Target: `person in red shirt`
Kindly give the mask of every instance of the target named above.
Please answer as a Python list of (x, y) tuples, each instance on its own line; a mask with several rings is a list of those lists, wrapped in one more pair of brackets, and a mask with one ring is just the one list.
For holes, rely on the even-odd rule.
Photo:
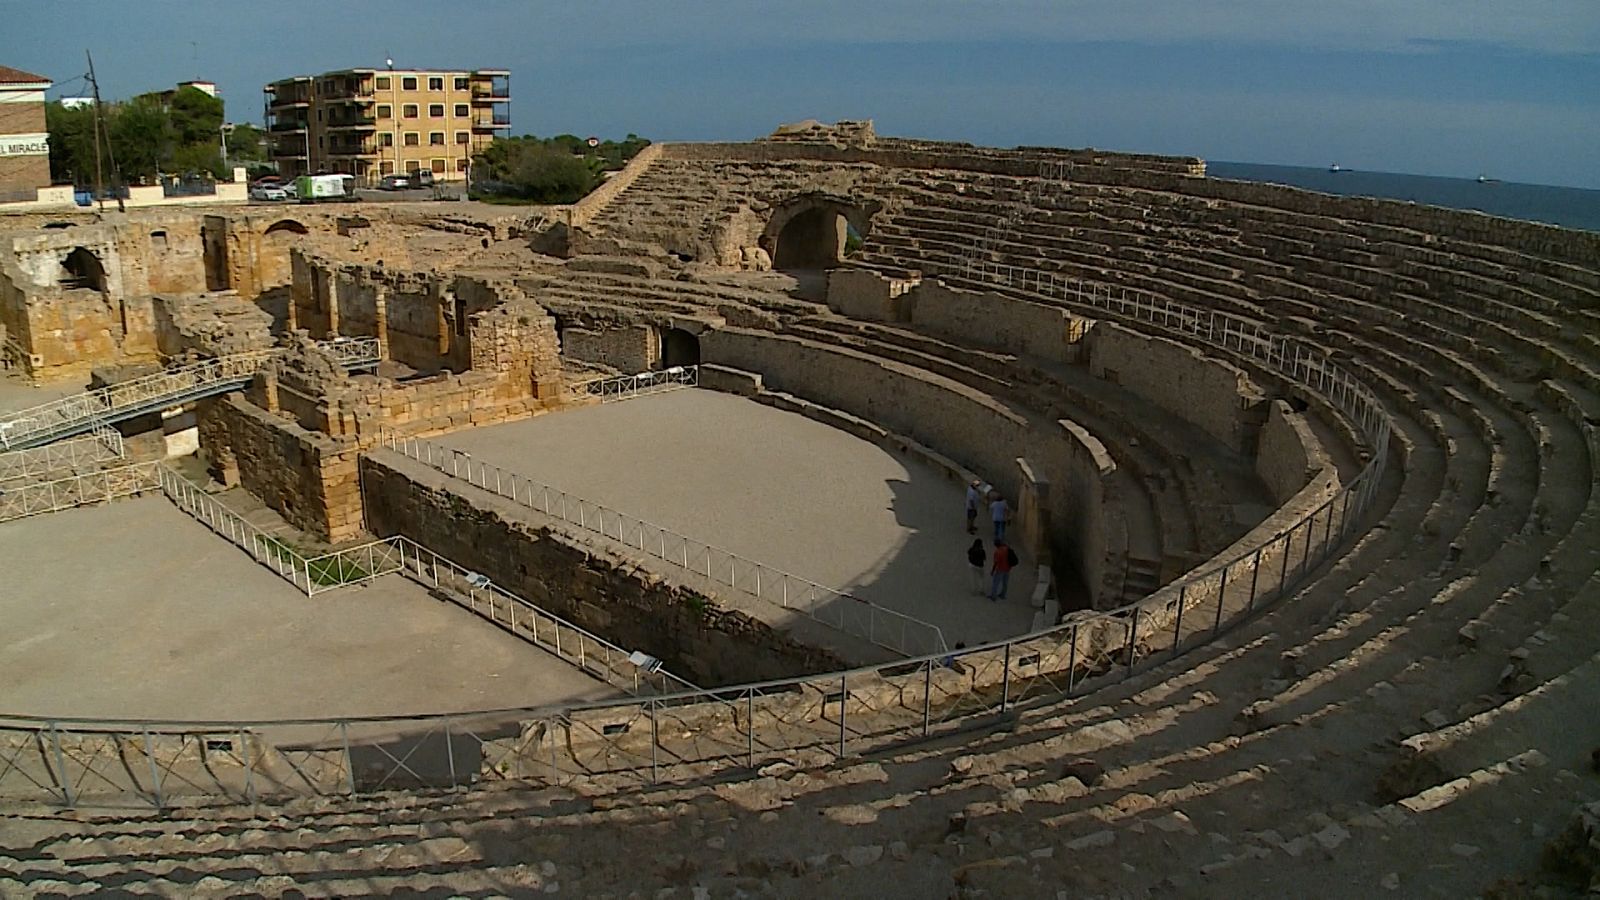
[(1018, 559), (1014, 551), (1002, 540), (996, 540), (993, 554), (990, 598), (994, 603), (1006, 598), (1010, 572), (1018, 563)]

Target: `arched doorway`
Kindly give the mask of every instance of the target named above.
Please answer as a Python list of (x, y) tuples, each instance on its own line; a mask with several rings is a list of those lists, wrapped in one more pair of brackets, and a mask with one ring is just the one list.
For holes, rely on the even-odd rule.
[(796, 198), (778, 207), (769, 220), (759, 242), (771, 256), (774, 269), (793, 271), (828, 269), (836, 266), (861, 247), (874, 210), (864, 209), (845, 198), (829, 195), (813, 194)]
[(75, 247), (62, 261), (63, 274), (59, 281), (62, 286), (71, 289), (90, 289), (104, 293), (106, 289), (106, 273), (100, 259), (91, 251), (83, 247)]
[(661, 334), (662, 364), (666, 367), (698, 365), (700, 361), (700, 347), (698, 337), (692, 333), (680, 328), (667, 328)]
[(303, 235), (308, 234), (308, 229), (304, 224), (292, 219), (284, 219), (273, 224), (265, 230), (264, 235), (268, 237), (290, 234)]

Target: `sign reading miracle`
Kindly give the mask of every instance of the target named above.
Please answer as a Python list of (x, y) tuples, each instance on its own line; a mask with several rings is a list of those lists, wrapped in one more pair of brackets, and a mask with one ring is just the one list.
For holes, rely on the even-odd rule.
[(0, 135), (0, 157), (39, 155), (46, 155), (49, 151), (48, 135), (44, 133), (18, 134)]

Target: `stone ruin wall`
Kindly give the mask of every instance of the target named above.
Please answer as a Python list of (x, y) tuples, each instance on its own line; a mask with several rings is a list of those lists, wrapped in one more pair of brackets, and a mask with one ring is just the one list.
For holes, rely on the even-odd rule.
[(641, 650), (663, 661), (667, 669), (707, 688), (844, 669), (847, 663), (828, 651), (805, 645), (740, 612), (724, 609), (649, 572), (640, 562), (589, 545), (527, 520), (528, 511), (492, 494), (467, 487), (397, 453), (383, 451), (363, 456), (360, 465), (371, 529), (375, 534), (402, 534), (468, 568), (482, 573), (509, 591), (627, 650)]
[[(300, 529), (334, 544), (360, 536), (361, 497), (351, 464), (360, 453), (376, 447), (385, 433), (430, 435), (523, 418), (572, 403), (565, 390), (554, 319), (510, 281), (475, 276), (409, 272), (328, 260), (295, 250), (296, 293), (308, 299), (299, 308), (318, 317), (319, 329), (296, 331), (287, 352), (264, 367), (243, 395), (207, 405), (201, 414), (201, 445), (211, 459), (214, 474), (225, 484), (241, 484)], [(347, 372), (311, 338), (373, 337), (420, 373), (404, 380)], [(464, 338), (453, 329), (463, 311), (467, 327)]]
[[(244, 309), (263, 292), (287, 282), (289, 242), (298, 238), (299, 231), (263, 232), (290, 218), (282, 213), (201, 214), (193, 211), (154, 211), (35, 232), (7, 232), (2, 238), (8, 251), (0, 262), (0, 328), (23, 351), (27, 375), (40, 381), (84, 376), (96, 365), (155, 362), (176, 337), (171, 319), (161, 320), (155, 295), (177, 297), (222, 291), (232, 292), (230, 303)], [(103, 289), (69, 287), (61, 283), (69, 274), (63, 264), (77, 247), (92, 253), (104, 271)], [(292, 218), (299, 230), (332, 232), (335, 220), (327, 214), (305, 214), (297, 210)], [(217, 300), (217, 310), (226, 313), (225, 301)], [(200, 350), (199, 342), (188, 342), (190, 349)]]

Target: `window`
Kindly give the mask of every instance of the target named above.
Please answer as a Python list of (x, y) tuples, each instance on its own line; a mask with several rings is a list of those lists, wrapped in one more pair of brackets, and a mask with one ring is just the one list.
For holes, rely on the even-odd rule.
[(464, 118), (470, 116), (470, 109), (468, 104), (461, 104), (459, 103), (454, 105), (454, 115), (457, 117)]
[(404, 104), (402, 110), (402, 114), (404, 118), (413, 119), (418, 117), (418, 104)]
[(381, 161), (379, 168), (380, 175), (388, 175), (394, 173), (394, 163), (389, 161)]
[(376, 117), (380, 119), (387, 119), (391, 118), (392, 112), (391, 106), (387, 104), (381, 104), (376, 107)]
[(445, 114), (445, 104), (429, 104), (429, 113), (430, 117), (443, 117)]
[(429, 142), (430, 146), (441, 146), (445, 145), (445, 132), (431, 132), (429, 136)]
[(468, 160), (465, 158), (456, 159), (456, 170), (459, 172), (463, 172), (467, 171), (468, 165)]
[(376, 89), (379, 90), (386, 91), (391, 89), (391, 79), (387, 76), (380, 76), (376, 78)]
[(468, 90), (469, 86), (469, 78), (462, 76), (456, 76), (454, 79), (454, 86), (455, 90), (462, 91)]
[(469, 143), (470, 139), (470, 133), (466, 131), (457, 131), (455, 134), (455, 143), (459, 145), (465, 145)]
[(379, 140), (380, 146), (387, 147), (392, 147), (394, 143), (394, 136), (392, 132), (381, 132), (379, 135)]
[(444, 90), (444, 77), (435, 76), (428, 79), (428, 90), (433, 91), (440, 91)]
[(406, 76), (402, 78), (402, 89), (406, 91), (413, 91), (417, 90), (418, 80), (415, 76)]
[(447, 161), (443, 158), (433, 158), (431, 161), (431, 170), (436, 174), (444, 174), (446, 171), (446, 165)]
[(403, 145), (410, 147), (419, 146), (420, 137), (418, 132), (405, 132), (403, 136)]

